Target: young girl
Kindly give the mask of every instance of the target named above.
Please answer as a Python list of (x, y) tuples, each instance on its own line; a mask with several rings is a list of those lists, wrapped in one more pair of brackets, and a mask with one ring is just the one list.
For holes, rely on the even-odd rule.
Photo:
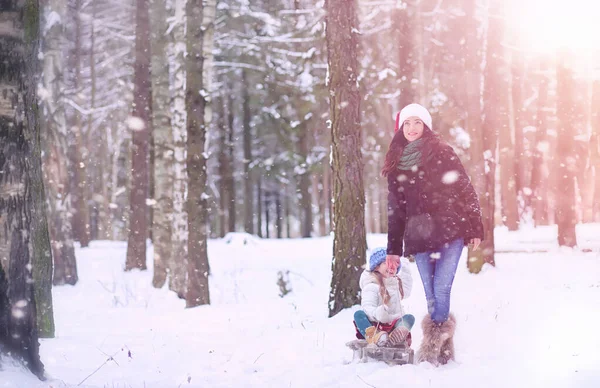
[(354, 315), (354, 323), (357, 330), (357, 339), (365, 338), (369, 343), (373, 343), (379, 346), (389, 345), (393, 346), (401, 343), (406, 340), (410, 346), (411, 339), (409, 333), (415, 321), (414, 315), (404, 313), (401, 300), (409, 296), (412, 288), (412, 278), (407, 259), (403, 259), (397, 268), (390, 268), (386, 262), (386, 248), (376, 248), (370, 256), (368, 269), (362, 273), (359, 282), (361, 289), (361, 304), (362, 310), (358, 310)]

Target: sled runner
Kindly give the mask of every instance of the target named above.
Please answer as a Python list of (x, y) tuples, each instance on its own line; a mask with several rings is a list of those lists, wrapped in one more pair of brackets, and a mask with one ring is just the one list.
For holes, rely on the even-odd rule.
[(397, 346), (386, 346), (380, 347), (373, 344), (369, 345), (365, 339), (358, 339), (346, 343), (346, 346), (353, 350), (353, 357), (352, 362), (358, 362), (381, 361), (385, 362), (390, 365), (395, 365), (414, 364), (414, 350), (403, 343)]

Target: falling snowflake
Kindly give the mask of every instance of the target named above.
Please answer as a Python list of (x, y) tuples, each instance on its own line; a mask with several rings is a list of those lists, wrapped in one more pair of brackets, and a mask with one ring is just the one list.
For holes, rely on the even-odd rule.
[(25, 317), (25, 312), (21, 309), (16, 307), (12, 309), (12, 316), (17, 319), (21, 319)]
[(457, 171), (453, 170), (454, 171), (450, 171), (446, 172), (442, 178), (442, 183), (449, 185), (454, 183), (458, 180), (459, 176), (459, 174)]
[(141, 118), (133, 116), (129, 116), (127, 120), (127, 124), (129, 128), (133, 131), (141, 131), (145, 129), (145, 124), (143, 120)]

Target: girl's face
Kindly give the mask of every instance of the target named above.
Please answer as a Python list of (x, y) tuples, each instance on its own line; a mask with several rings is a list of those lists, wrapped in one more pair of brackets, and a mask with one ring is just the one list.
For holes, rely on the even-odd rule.
[(403, 124), (403, 133), (406, 139), (410, 142), (420, 139), (423, 134), (424, 129), (424, 125), (420, 118), (416, 117), (417, 116), (413, 116), (406, 119)]
[(376, 269), (376, 271), (383, 275), (385, 278), (395, 275), (391, 273), (390, 274), (390, 270), (386, 262), (384, 260)]

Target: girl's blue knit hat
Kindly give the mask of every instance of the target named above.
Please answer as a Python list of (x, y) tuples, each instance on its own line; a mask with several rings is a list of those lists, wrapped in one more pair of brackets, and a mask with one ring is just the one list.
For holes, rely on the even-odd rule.
[[(387, 252), (386, 248), (380, 247), (379, 248), (375, 248), (371, 253), (370, 257), (369, 258), (369, 271), (373, 272), (378, 266), (386, 260)], [(401, 264), (398, 268), (398, 272), (400, 270)]]

